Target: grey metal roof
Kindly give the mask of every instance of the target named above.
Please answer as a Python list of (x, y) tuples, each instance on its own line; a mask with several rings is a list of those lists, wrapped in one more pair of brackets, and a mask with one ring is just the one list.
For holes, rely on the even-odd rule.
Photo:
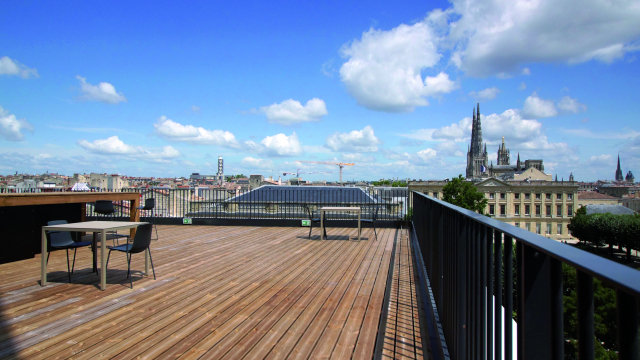
[(588, 215), (593, 214), (599, 214), (610, 213), (616, 215), (632, 215), (636, 213), (628, 208), (621, 205), (586, 205), (587, 213)]
[(310, 186), (277, 186), (265, 185), (228, 200), (234, 202), (259, 203), (268, 203), (266, 202), (281, 203), (317, 204), (326, 203), (374, 203), (382, 201), (370, 195), (362, 189), (357, 187)]

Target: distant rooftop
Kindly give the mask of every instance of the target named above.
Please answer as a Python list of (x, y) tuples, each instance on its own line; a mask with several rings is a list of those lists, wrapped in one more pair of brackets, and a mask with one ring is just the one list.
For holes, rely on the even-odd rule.
[(601, 214), (610, 213), (616, 215), (632, 215), (636, 213), (628, 208), (621, 205), (586, 205), (587, 215), (596, 214)]
[(599, 193), (598, 192), (586, 191), (582, 192), (582, 191), (578, 193), (578, 199), (581, 200), (593, 199), (610, 200), (618, 200), (619, 198), (605, 194)]

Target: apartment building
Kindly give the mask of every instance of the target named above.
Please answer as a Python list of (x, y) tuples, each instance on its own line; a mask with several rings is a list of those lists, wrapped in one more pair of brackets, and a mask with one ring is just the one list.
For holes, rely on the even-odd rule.
[[(577, 182), (537, 180), (511, 180), (505, 181), (493, 178), (489, 178), (474, 184), (480, 192), (484, 193), (488, 201), (485, 213), (493, 218), (544, 236), (558, 240), (571, 238), (567, 227), (577, 208), (578, 186)], [(410, 181), (408, 185), (409, 190), (418, 192), (441, 199), (443, 195), (442, 189), (449, 181), (432, 180), (421, 182)]]

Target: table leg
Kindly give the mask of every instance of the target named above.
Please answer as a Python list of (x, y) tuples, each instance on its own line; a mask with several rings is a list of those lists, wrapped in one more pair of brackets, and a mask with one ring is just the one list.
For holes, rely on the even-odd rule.
[(144, 271), (145, 276), (148, 276), (149, 274), (149, 266), (150, 260), (149, 262), (150, 256), (150, 252), (148, 248), (147, 249), (145, 252), (145, 273)]
[(43, 228), (42, 230), (42, 234), (41, 253), (41, 286), (43, 286), (47, 285), (47, 247), (46, 232)]
[(321, 225), (320, 229), (321, 235), (321, 241), (324, 240), (324, 223), (323, 219), (324, 215), (324, 211), (322, 210), (320, 210), (320, 217)]
[(362, 240), (361, 239), (361, 212), (358, 212), (358, 241)]
[(94, 232), (92, 234), (92, 245), (93, 267), (93, 271), (97, 273), (98, 272), (97, 265), (97, 234), (98, 233)]
[(100, 287), (102, 291), (106, 290), (106, 231), (102, 229), (101, 234), (101, 273), (100, 275), (101, 279), (101, 283)]

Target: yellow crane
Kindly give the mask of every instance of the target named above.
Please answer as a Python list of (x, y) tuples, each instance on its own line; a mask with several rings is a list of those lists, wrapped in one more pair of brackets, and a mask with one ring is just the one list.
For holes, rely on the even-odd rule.
[(309, 161), (299, 160), (299, 162), (306, 163), (322, 164), (331, 165), (335, 165), (339, 166), (339, 171), (340, 175), (339, 177), (339, 181), (342, 182), (342, 171), (344, 166), (353, 166), (356, 164), (352, 163), (330, 162), (324, 161)]

